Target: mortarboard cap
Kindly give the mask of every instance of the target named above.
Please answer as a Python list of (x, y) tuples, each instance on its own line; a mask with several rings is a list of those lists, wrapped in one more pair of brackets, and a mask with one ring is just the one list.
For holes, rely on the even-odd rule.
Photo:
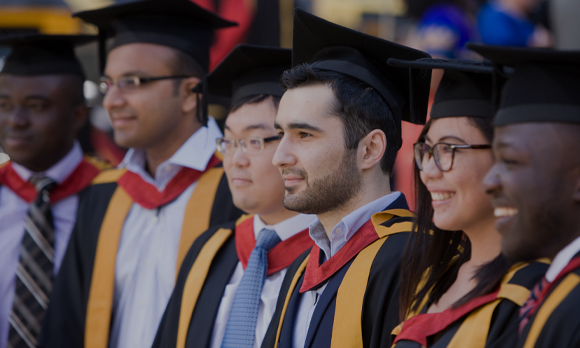
[(387, 61), (391, 66), (421, 69), (444, 69), (444, 74), (436, 92), (430, 115), (432, 119), (464, 116), (471, 117), (494, 118), (494, 107), (492, 102), (493, 82), (493, 66), (489, 64), (466, 60), (455, 60), (426, 58), (413, 61), (406, 61), (392, 58)]
[[(192, 56), (204, 71), (208, 71), (209, 61), (209, 49), (213, 42), (214, 30), (234, 26), (238, 24), (226, 20), (188, 0), (141, 0), (112, 5), (104, 8), (74, 13), (72, 17), (78, 17), (87, 22), (98, 26), (101, 39), (101, 50), (104, 49), (104, 38), (114, 36), (113, 48), (130, 43), (149, 43), (172, 47)], [(105, 53), (101, 52), (101, 60)]]
[(74, 51), (75, 46), (85, 44), (96, 40), (97, 36), (85, 35), (53, 35), (30, 34), (26, 35), (13, 35), (0, 38), (0, 46), (7, 46), (11, 47), (11, 53), (6, 57), (2, 73), (17, 75), (29, 75), (70, 74), (77, 75), (84, 79), (84, 74), (83, 69)]
[(281, 76), (284, 71), (291, 68), (292, 52), (290, 49), (243, 44), (236, 47), (212, 72), (208, 77), (208, 92), (213, 95), (232, 98), (232, 105), (244, 98), (252, 95), (267, 94), (281, 97), (284, 92), (279, 81)]
[(296, 66), (305, 63), (309, 63), (315, 68), (338, 72), (353, 77), (370, 85), (383, 97), (393, 112), (394, 120), (400, 132), (401, 128), (400, 124), (401, 120), (417, 124), (424, 124), (426, 117), (429, 96), (431, 72), (429, 70), (420, 72), (402, 68), (392, 67), (385, 64), (388, 58), (397, 58), (405, 60), (414, 60), (422, 58), (430, 58), (429, 54), (337, 25), (308, 13), (300, 9), (296, 9), (294, 16), (293, 41), (293, 56), (292, 65)]
[(483, 56), (497, 66), (506, 66), (515, 68), (513, 73), (504, 86), (501, 97), (501, 102), (494, 121), (495, 126), (500, 126), (517, 123), (538, 122), (559, 122), (580, 123), (580, 51), (560, 51), (549, 49), (523, 48), (468, 44), (469, 48)]

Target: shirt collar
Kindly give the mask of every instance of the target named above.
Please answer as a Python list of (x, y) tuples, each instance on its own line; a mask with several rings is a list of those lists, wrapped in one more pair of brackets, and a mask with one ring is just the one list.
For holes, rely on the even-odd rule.
[(13, 168), (20, 177), (25, 181), (29, 181), (33, 177), (47, 177), (57, 182), (57, 184), (62, 184), (78, 166), (83, 159), (83, 152), (78, 141), (75, 141), (71, 150), (59, 161), (45, 172), (34, 172), (12, 161)]
[(145, 169), (145, 150), (130, 148), (123, 160), (117, 167), (124, 168), (141, 176), (147, 182), (154, 185), (161, 190), (165, 187), (172, 177), (176, 175), (182, 167), (186, 167), (201, 171), (205, 170), (209, 161), (217, 148), (216, 139), (222, 136), (221, 130), (213, 117), (209, 117), (207, 127), (201, 127), (191, 136), (182, 145), (169, 159), (161, 163), (156, 170), (155, 179), (151, 177)]
[(266, 225), (261, 219), (258, 214), (254, 214), (254, 225), (253, 223), (255, 237), (256, 241), (260, 232), (263, 228), (274, 230), (282, 242), (287, 239), (308, 228), (312, 222), (316, 219), (316, 215), (303, 214), (299, 214), (274, 225)]
[(547, 281), (552, 282), (556, 277), (567, 265), (578, 252), (580, 252), (580, 236), (573, 241), (573, 242), (568, 245), (557, 254), (553, 260), (545, 275)]
[(396, 191), (375, 200), (361, 207), (344, 217), (332, 230), (329, 239), (324, 228), (319, 219), (317, 219), (311, 224), (309, 233), (311, 237), (324, 253), (327, 259), (335, 255), (372, 216), (374, 214), (382, 211), (394, 202), (402, 194)]

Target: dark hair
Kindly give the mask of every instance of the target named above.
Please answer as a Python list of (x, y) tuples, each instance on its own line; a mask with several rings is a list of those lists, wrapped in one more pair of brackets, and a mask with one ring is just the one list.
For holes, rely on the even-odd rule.
[[(464, 232), (442, 230), (433, 225), (432, 221), (434, 213), (430, 194), (420, 177), (420, 172), (415, 164), (414, 173), (416, 200), (416, 217), (413, 225), (417, 233), (412, 233), (405, 250), (402, 264), (403, 268), (400, 295), (400, 316), (403, 321), (409, 313), (419, 311), (423, 303), (436, 303), (455, 281), (460, 267), (471, 258), (471, 244)], [(502, 254), (479, 268), (473, 278), (478, 281), (476, 287), (452, 305), (457, 307), (477, 297), (493, 292), (499, 285), (503, 277), (510, 267), (509, 263)], [(493, 125), (491, 119), (473, 117), (469, 117), (470, 122), (478, 129), (490, 143), (493, 139)], [(423, 141), (433, 121), (431, 119), (425, 126), (420, 135), (418, 141)]]
[(276, 110), (278, 110), (281, 98), (281, 97), (268, 94), (258, 94), (256, 95), (251, 95), (244, 97), (232, 104), (229, 113), (234, 112), (244, 105), (247, 104), (256, 104), (261, 102), (271, 97), (272, 102)]
[(330, 112), (342, 120), (345, 132), (344, 136), (346, 149), (356, 150), (361, 139), (374, 129), (382, 130), (386, 135), (387, 147), (381, 162), (381, 168), (384, 173), (392, 173), (398, 149), (396, 145), (400, 140), (400, 134), (395, 123), (392, 112), (385, 100), (376, 90), (366, 83), (355, 78), (341, 73), (314, 68), (311, 64), (302, 64), (284, 72), (281, 79), (281, 83), (284, 90), (315, 85), (324, 85), (331, 88), (335, 97), (332, 103)]
[[(197, 62), (193, 57), (180, 50), (176, 49), (172, 49), (174, 54), (173, 58), (170, 62), (170, 67), (172, 75), (192, 76), (197, 77), (201, 79), (205, 74), (203, 69)], [(179, 94), (179, 88), (181, 84), (182, 80), (180, 79), (174, 79), (174, 94), (177, 95)]]

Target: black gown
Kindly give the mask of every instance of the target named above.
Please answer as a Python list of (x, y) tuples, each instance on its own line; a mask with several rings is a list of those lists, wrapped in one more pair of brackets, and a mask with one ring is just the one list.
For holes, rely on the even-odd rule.
[[(490, 308), (492, 312), (491, 321), (475, 315), (484, 306), (494, 306), (493, 301), (471, 311), (457, 320), (435, 335), (427, 337), (427, 348), (461, 347), (472, 348), (478, 347), (495, 348), (510, 348), (515, 347), (518, 336), (519, 314), (520, 304), (504, 298), (494, 308)], [(547, 263), (533, 262), (528, 265), (518, 269), (507, 283), (517, 285), (529, 290), (541, 279), (548, 267)], [(409, 340), (401, 340), (395, 344), (393, 348), (420, 348), (422, 344)], [(469, 331), (467, 320), (471, 316), (477, 332)], [(481, 335), (486, 342), (482, 345), (482, 341), (475, 339), (476, 335)], [(428, 306), (424, 306), (420, 314), (427, 313)], [(460, 333), (460, 329), (466, 330)]]
[[(103, 180), (95, 179), (96, 183), (83, 191), (77, 214), (77, 218), (61, 268), (55, 282), (42, 333), (39, 342), (39, 347), (54, 348), (79, 348), (85, 346), (87, 318), (87, 314), (94, 270), (100, 236), (105, 232), (101, 228), (109, 207), (112, 203), (118, 187), (116, 170), (102, 172)], [(186, 215), (184, 219), (184, 225), (189, 218), (195, 221), (206, 221), (212, 226), (235, 220), (243, 214), (233, 204), (226, 177), (220, 163), (214, 168), (217, 181), (215, 186), (204, 190), (213, 193), (213, 201), (210, 211), (210, 216)], [(110, 328), (112, 321), (112, 313), (107, 317), (101, 318), (102, 322), (107, 323)], [(107, 346), (109, 339), (100, 335), (96, 335), (104, 341), (97, 346)], [(112, 299), (113, 286), (111, 286), (110, 293)], [(124, 220), (119, 223), (121, 229)], [(196, 188), (200, 187), (201, 178)], [(107, 181), (108, 176), (113, 179)]]
[[(362, 342), (356, 343), (366, 348), (391, 347), (391, 331), (398, 323), (400, 275), (400, 263), (412, 226), (411, 217), (405, 197), (402, 195), (384, 210), (398, 213), (389, 219), (373, 221), (372, 228), (380, 236), (379, 229), (387, 231), (391, 228), (398, 231), (368, 245), (368, 249), (381, 240), (384, 242), (369, 263), (368, 278), (362, 283), (353, 284), (363, 294), (362, 307), (337, 306), (337, 298), (345, 277), (350, 269), (364, 250), (358, 251), (339, 269), (331, 275), (314, 311), (306, 337), (304, 348), (318, 348), (351, 346), (351, 343), (333, 340), (345, 333), (349, 338), (362, 336)], [(280, 328), (269, 327), (262, 348), (293, 348), (294, 326), (302, 295), (299, 291), (305, 279), (305, 273), (302, 272), (296, 285), (292, 287), (290, 277), (287, 275), (283, 285), (274, 316), (283, 318)], [(358, 315), (339, 317), (339, 322), (349, 319), (353, 321), (335, 330), (335, 314), (338, 310), (344, 313), (362, 313)], [(307, 255), (302, 255), (291, 267), (298, 268)], [(361, 238), (361, 228), (350, 240)], [(285, 300), (287, 305), (283, 316)], [(280, 333), (277, 341), (278, 329)]]
[(520, 348), (525, 347), (545, 348), (560, 347), (580, 347), (580, 252), (574, 256), (576, 257), (567, 265), (571, 268), (570, 272), (563, 272), (555, 279), (544, 300), (539, 306), (537, 310), (531, 317), (524, 329), (516, 347)]

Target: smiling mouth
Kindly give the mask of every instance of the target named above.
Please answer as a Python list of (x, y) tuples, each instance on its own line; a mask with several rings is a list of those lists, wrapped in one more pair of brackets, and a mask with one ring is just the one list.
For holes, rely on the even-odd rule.
[(494, 216), (497, 217), (507, 217), (516, 215), (518, 213), (518, 209), (509, 207), (499, 207), (494, 209)]
[(448, 193), (435, 192), (431, 192), (431, 196), (433, 201), (443, 201), (452, 198), (455, 194), (456, 193), (452, 193), (446, 192)]

